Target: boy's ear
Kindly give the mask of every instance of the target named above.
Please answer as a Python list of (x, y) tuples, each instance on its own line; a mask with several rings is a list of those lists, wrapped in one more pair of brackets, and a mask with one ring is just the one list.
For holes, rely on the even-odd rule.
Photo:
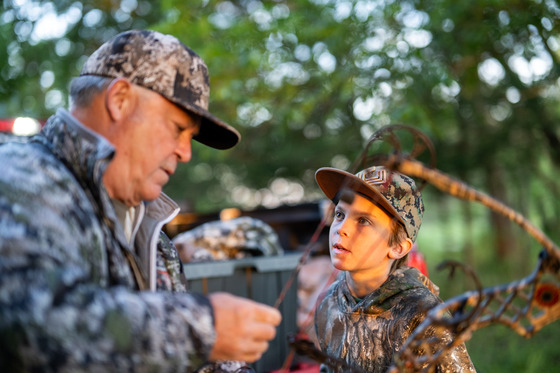
[(113, 121), (119, 121), (126, 117), (132, 111), (133, 107), (134, 94), (135, 94), (132, 83), (124, 78), (118, 78), (113, 80), (107, 89), (105, 100), (106, 109), (110, 117)]
[(413, 245), (413, 244), (410, 238), (406, 238), (406, 239), (395, 245), (391, 247), (388, 254), (389, 258), (398, 260), (399, 259), (405, 256), (411, 249)]

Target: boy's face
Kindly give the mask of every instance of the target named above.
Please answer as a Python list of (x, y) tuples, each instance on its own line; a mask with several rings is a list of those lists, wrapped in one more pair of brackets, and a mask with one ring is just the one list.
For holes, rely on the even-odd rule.
[(389, 256), (390, 247), (388, 243), (391, 232), (392, 218), (380, 208), (369, 200), (355, 193), (352, 201), (341, 200), (335, 208), (334, 217), (329, 233), (330, 251), (331, 260), (335, 268), (357, 274), (363, 274), (368, 277), (384, 275), (389, 272), (392, 261)]

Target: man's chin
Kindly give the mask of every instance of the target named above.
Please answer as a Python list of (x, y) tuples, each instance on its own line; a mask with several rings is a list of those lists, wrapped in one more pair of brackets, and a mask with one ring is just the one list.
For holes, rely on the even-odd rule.
[(161, 196), (162, 190), (162, 186), (153, 186), (142, 195), (143, 201), (152, 201), (157, 199)]

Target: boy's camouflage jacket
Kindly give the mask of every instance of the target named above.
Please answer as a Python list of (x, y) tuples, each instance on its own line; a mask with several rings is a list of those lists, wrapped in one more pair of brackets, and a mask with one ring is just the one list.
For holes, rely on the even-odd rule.
[[(0, 307), (0, 367), (5, 371), (78, 372), (82, 371), (117, 372), (191, 372), (204, 362), (215, 338), (212, 310), (207, 298), (187, 293), (181, 294), (185, 289), (180, 279), (181, 265), (175, 249), (169, 240), (160, 230), (177, 212), (177, 205), (164, 195), (158, 200), (146, 204), (146, 215), (133, 249), (128, 244), (102, 181), (103, 172), (115, 152), (110, 143), (81, 125), (67, 112), (61, 109), (47, 123), (42, 133), (26, 143), (7, 143), (0, 146)], [(137, 262), (146, 279), (146, 286), (153, 291), (139, 291), (130, 265)]]
[[(345, 280), (345, 271), (341, 272), (338, 279), (330, 287), (316, 311), (315, 318), (315, 326), (320, 347), (326, 354), (342, 359), (365, 372), (386, 373), (393, 362), (393, 354), (398, 351), (412, 332), (423, 320), (426, 310), (442, 302), (432, 291), (436, 289), (435, 285), (415, 268), (405, 266), (394, 271), (383, 285), (359, 302), (352, 296)], [(439, 373), (448, 372), (476, 372), (473, 366), (464, 344), (456, 348), (441, 361), (434, 371)], [(323, 365), (320, 372), (330, 372), (329, 368)], [(439, 335), (440, 340), (448, 339), (449, 335)], [(436, 351), (439, 344), (433, 343), (433, 347)]]

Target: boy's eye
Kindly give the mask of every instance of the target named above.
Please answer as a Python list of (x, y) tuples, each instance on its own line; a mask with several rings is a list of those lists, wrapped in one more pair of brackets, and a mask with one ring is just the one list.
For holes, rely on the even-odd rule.
[(338, 219), (342, 219), (344, 216), (344, 214), (340, 211), (335, 211), (334, 214), (334, 218)]
[(370, 221), (368, 219), (364, 218), (359, 218), (358, 220), (359, 224), (364, 225), (370, 225)]

